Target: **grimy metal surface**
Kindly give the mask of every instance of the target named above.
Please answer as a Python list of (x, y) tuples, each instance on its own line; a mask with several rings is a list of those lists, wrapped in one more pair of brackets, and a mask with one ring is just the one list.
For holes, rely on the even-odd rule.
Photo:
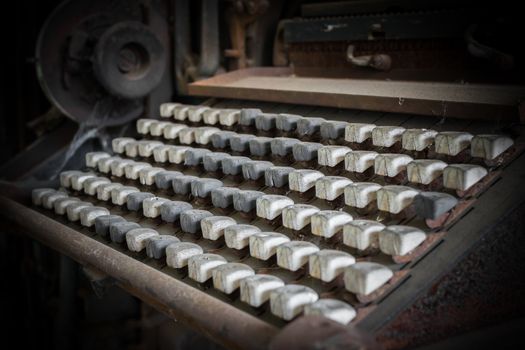
[(87, 266), (95, 268), (116, 279), (119, 285), (131, 293), (149, 303), (172, 318), (179, 320), (200, 331), (214, 341), (230, 348), (264, 349), (277, 332), (277, 328), (228, 304), (221, 301), (142, 263), (80, 233), (7, 197), (0, 196), (0, 211), (4, 217), (17, 225), (29, 236)]
[(413, 82), (355, 79), (336, 79), (301, 77), (295, 76), (292, 68), (249, 68), (220, 75), (193, 83), (188, 86), (190, 95), (277, 102), (388, 112), (419, 114), (434, 116), (498, 120), (503, 119), (518, 119), (519, 102), (525, 98), (525, 87), (520, 86), (512, 87), (507, 86), (464, 84)]

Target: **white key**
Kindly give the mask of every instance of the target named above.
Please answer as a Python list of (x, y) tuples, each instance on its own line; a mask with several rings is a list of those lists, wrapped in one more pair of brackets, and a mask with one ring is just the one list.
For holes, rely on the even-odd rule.
[(168, 150), (169, 163), (179, 164), (183, 163), (185, 160), (185, 154), (188, 149), (190, 149), (190, 147), (184, 146), (174, 146)]
[(80, 218), (80, 211), (85, 208), (94, 206), (91, 203), (87, 202), (82, 202), (78, 201), (80, 202), (73, 202), (66, 206), (67, 219), (72, 222), (78, 221)]
[(156, 163), (163, 163), (168, 162), (169, 158), (169, 150), (177, 146), (167, 145), (159, 145), (153, 149), (153, 157)]
[(71, 170), (69, 171), (64, 171), (60, 173), (60, 186), (66, 188), (70, 188), (71, 186), (71, 177), (74, 175), (78, 175), (83, 173), (85, 172), (75, 170)]
[(111, 155), (105, 152), (87, 152), (85, 156), (85, 163), (87, 167), (89, 167), (93, 168), (97, 166), (97, 163), (100, 159), (107, 158), (111, 157)]
[(304, 307), (309, 304), (316, 302), (319, 298), (318, 294), (312, 289), (303, 285), (289, 284), (274, 290), (270, 294), (270, 308), (272, 313), (278, 317), (288, 321), (291, 320), (303, 312)]
[(449, 164), (443, 171), (443, 183), (445, 188), (446, 188), (464, 191), (468, 189), (478, 182), (486, 176), (488, 172), (485, 168), (477, 165), (467, 164)]
[(283, 209), (286, 207), (294, 204), (293, 200), (286, 196), (278, 195), (264, 195), (256, 199), (256, 212), (258, 217), (269, 220), (273, 220), (277, 218), (281, 214)]
[(163, 171), (165, 171), (165, 169), (157, 167), (148, 167), (141, 169), (139, 172), (139, 179), (141, 184), (150, 186), (154, 184), (155, 182), (155, 175)]
[(240, 300), (254, 307), (258, 307), (262, 305), (270, 299), (270, 292), (284, 286), (284, 282), (277, 277), (271, 275), (261, 274), (257, 274), (245, 278), (240, 281)]
[(440, 160), (426, 159), (416, 159), (408, 164), (407, 167), (408, 180), (411, 182), (416, 183), (427, 185), (429, 184), (442, 175), (443, 170), (448, 164)]
[(149, 164), (144, 162), (135, 162), (133, 163), (127, 164), (125, 167), (125, 177), (128, 179), (133, 180), (137, 180), (139, 177), (139, 172), (145, 168), (149, 168), (153, 167)]
[(258, 259), (263, 260), (267, 260), (274, 255), (275, 255), (277, 247), (282, 244), (291, 241), (288, 237), (282, 234), (274, 232), (261, 232), (253, 235), (249, 237), (250, 255)]
[(239, 110), (231, 109), (222, 109), (219, 114), (219, 123), (222, 125), (227, 126), (231, 126), (238, 123), (240, 118), (240, 112)]
[(69, 198), (68, 194), (59, 190), (60, 191), (52, 192), (48, 192), (43, 194), (41, 202), (43, 207), (46, 209), (52, 209), (54, 208), (54, 204), (58, 199), (63, 198)]
[(373, 151), (351, 151), (345, 155), (345, 169), (349, 171), (358, 173), (362, 173), (374, 165), (375, 159), (378, 155), (378, 153)]
[(172, 140), (176, 139), (181, 131), (188, 128), (188, 126), (181, 124), (177, 124), (170, 123), (170, 124), (165, 126), (163, 130), (163, 135), (165, 139)]
[(391, 147), (397, 142), (401, 141), (403, 132), (404, 133), (406, 129), (401, 127), (395, 126), (378, 126), (372, 130), (372, 141), (374, 146), (381, 147)]
[(203, 249), (198, 245), (193, 243), (187, 242), (177, 242), (169, 245), (166, 249), (166, 261), (167, 265), (173, 268), (182, 268), (187, 266), (189, 258), (193, 256), (203, 254)]
[(348, 123), (345, 130), (345, 140), (349, 142), (357, 143), (361, 143), (372, 137), (372, 132), (375, 127), (376, 129), (376, 124), (354, 123)]
[(332, 237), (338, 232), (342, 231), (344, 225), (349, 222), (353, 220), (352, 216), (346, 212), (333, 210), (322, 210), (315, 214), (311, 218), (311, 230), (312, 234), (323, 237), (328, 238)]
[(131, 158), (139, 156), (138, 155), (138, 147), (139, 141), (134, 141), (126, 143), (124, 147), (126, 156)]
[(139, 252), (146, 248), (147, 240), (152, 237), (160, 235), (156, 230), (149, 228), (135, 228), (137, 229), (132, 229), (126, 233), (126, 241), (128, 249), (134, 252)]
[(180, 103), (162, 103), (160, 106), (160, 116), (163, 117), (168, 118), (173, 116), (174, 109), (175, 107), (180, 105)]
[(81, 209), (79, 213), (80, 221), (82, 226), (90, 227), (94, 225), (95, 221), (96, 218), (103, 215), (109, 215), (110, 213), (108, 209), (101, 207), (88, 207)]
[(324, 146), (318, 149), (318, 164), (323, 166), (334, 167), (336, 166), (345, 159), (345, 155), (351, 151), (350, 147), (342, 146), (328, 145), (330, 146)]
[(122, 205), (126, 204), (127, 198), (127, 197), (130, 193), (139, 192), (140, 192), (136, 187), (126, 186), (119, 186), (121, 187), (113, 188), (111, 191), (111, 199), (113, 204), (118, 205)]
[(224, 230), (229, 226), (235, 225), (237, 224), (235, 220), (229, 217), (225, 216), (213, 216), (207, 217), (202, 219), (200, 223), (201, 225), (201, 229), (203, 238), (212, 240), (216, 240), (224, 235)]
[(100, 172), (106, 174), (110, 173), (112, 167), (114, 163), (122, 160), (122, 158), (115, 156), (116, 157), (101, 158), (97, 163), (97, 167)]
[(407, 150), (414, 151), (422, 151), (430, 146), (434, 141), (437, 131), (425, 129), (407, 129), (402, 136), (402, 148)]
[(221, 131), (220, 129), (213, 127), (200, 127), (195, 129), (195, 142), (198, 144), (205, 145), (211, 142), (211, 137), (212, 135)]
[(372, 202), (376, 201), (377, 197), (377, 192), (381, 187), (378, 183), (360, 182), (349, 184), (344, 190), (345, 200), (345, 204), (352, 207), (359, 208), (364, 208)]
[(67, 207), (71, 204), (75, 202), (79, 202), (81, 201), (77, 198), (73, 197), (68, 197), (64, 198), (60, 198), (56, 200), (53, 204), (53, 208), (56, 214), (61, 215), (65, 215), (67, 212)]
[(400, 173), (406, 170), (407, 164), (414, 160), (413, 158), (407, 155), (401, 154), (378, 154), (374, 161), (374, 168), (375, 174), (383, 176), (392, 177), (396, 176)]
[(436, 153), (440, 154), (444, 154), (452, 156), (455, 156), (465, 149), (469, 147), (473, 135), (469, 133), (465, 132), (454, 132), (442, 132), (438, 133), (435, 137), (435, 149)]
[(96, 175), (91, 173), (84, 173), (80, 174), (76, 174), (72, 175), (70, 179), (71, 183), (71, 188), (77, 191), (79, 191), (83, 190), (83, 184), (87, 179), (96, 177)]
[(282, 212), (283, 226), (295, 230), (301, 230), (306, 226), (310, 224), (312, 216), (316, 213), (320, 211), (320, 209), (314, 206), (305, 204), (295, 204), (284, 208)]
[(352, 181), (345, 177), (335, 176), (326, 176), (317, 180), (315, 185), (316, 193), (316, 197), (322, 199), (329, 200), (331, 201), (342, 195), (345, 187), (352, 183)]
[(149, 134), (151, 124), (156, 121), (153, 119), (138, 119), (136, 123), (136, 128), (138, 133), (144, 135)]
[(345, 288), (349, 291), (356, 294), (366, 295), (370, 294), (388, 282), (393, 276), (393, 272), (387, 267), (378, 263), (368, 262), (358, 262), (345, 268), (344, 277)]
[(146, 140), (144, 141), (139, 141), (138, 144), (138, 154), (142, 157), (150, 157), (153, 153), (154, 148), (158, 147), (163, 145), (163, 143), (158, 141), (150, 141)]
[(111, 194), (112, 190), (123, 186), (122, 184), (118, 183), (104, 183), (97, 187), (97, 198), (98, 200), (107, 201), (111, 199)]
[(204, 110), (203, 117), (202, 115), (204, 123), (208, 125), (216, 125), (219, 121), (220, 110), (218, 109), (209, 109), (205, 111)]
[(336, 299), (321, 299), (316, 302), (305, 306), (304, 311), (304, 315), (316, 315), (325, 317), (339, 323), (343, 325), (347, 325), (355, 318), (357, 314), (355, 309), (350, 305), (340, 300)]
[(188, 120), (191, 122), (197, 123), (202, 121), (202, 119), (204, 111), (211, 109), (209, 108), (211, 107), (203, 106), (194, 106), (188, 109)]
[(181, 103), (169, 102), (164, 102), (166, 103), (161, 103), (159, 109), (160, 117), (165, 118), (169, 118), (173, 117), (175, 107), (182, 105)]
[(262, 231), (258, 227), (250, 225), (244, 225), (235, 225), (227, 226), (224, 230), (224, 236), (226, 245), (230, 248), (241, 250), (249, 245), (249, 237)]
[(125, 146), (128, 144), (132, 142), (136, 142), (137, 141), (133, 138), (127, 137), (117, 137), (119, 138), (114, 138), (112, 141), (112, 149), (114, 153), (120, 154), (125, 152)]
[(160, 216), (161, 212), (161, 205), (167, 202), (169, 202), (169, 199), (157, 197), (153, 197), (144, 199), (142, 204), (143, 208), (143, 215), (146, 217), (151, 218), (155, 218)]
[(387, 227), (379, 233), (379, 247), (382, 252), (388, 255), (405, 255), (413, 250), (423, 242), (426, 238), (426, 234), (421, 230), (414, 227), (398, 225), (387, 226)]
[(513, 140), (509, 137), (502, 135), (477, 135), (472, 138), (471, 143), (471, 157), (479, 157), (483, 158), (487, 160), (491, 160), (497, 157), (504, 152), (514, 144)]
[(86, 180), (83, 184), (83, 189), (86, 194), (94, 196), (96, 194), (97, 188), (101, 185), (105, 183), (109, 183), (111, 182), (108, 178), (102, 177), (94, 177)]
[(224, 293), (229, 294), (233, 293), (237, 289), (239, 288), (241, 280), (246, 278), (255, 274), (254, 270), (249, 266), (244, 264), (238, 263), (227, 263), (217, 267), (212, 271), (212, 275), (214, 287)]
[(276, 251), (277, 257), (277, 264), (281, 267), (291, 271), (297, 271), (308, 262), (308, 257), (313, 254), (319, 251), (319, 248), (314, 244), (309, 242), (303, 241), (292, 241), (285, 243), (278, 246)]
[(289, 187), (291, 191), (305, 192), (311, 188), (315, 186), (316, 181), (320, 178), (324, 177), (323, 173), (319, 171), (306, 169), (299, 169), (293, 171), (289, 173)]
[(189, 258), (188, 263), (188, 274), (189, 278), (201, 283), (205, 282), (212, 277), (212, 270), (219, 266), (228, 263), (222, 256), (215, 254), (202, 254), (200, 255), (195, 255)]
[(354, 220), (344, 225), (343, 231), (343, 243), (346, 245), (359, 250), (364, 250), (368, 248), (379, 248), (379, 232), (383, 230), (385, 226), (377, 221), (369, 220)]
[(57, 192), (55, 189), (51, 188), (40, 188), (36, 189), (32, 189), (32, 202), (34, 205), (41, 206), (44, 195), (49, 194), (55, 193)]
[(381, 187), (377, 192), (377, 206), (379, 210), (385, 211), (393, 214), (397, 214), (412, 204), (414, 198), (419, 192), (419, 191), (407, 186), (390, 185)]
[(157, 136), (155, 137), (161, 136), (163, 135), (164, 129), (167, 126), (173, 124), (169, 122), (159, 121), (154, 121), (154, 122), (150, 124), (150, 126), (149, 131), (151, 136)]
[(346, 267), (355, 263), (355, 258), (351, 255), (343, 251), (327, 249), (323, 249), (309, 256), (309, 274), (313, 277), (321, 280), (325, 282), (331, 282), (339, 275), (343, 273)]
[(195, 134), (196, 128), (190, 127), (183, 129), (179, 131), (178, 138), (179, 136), (179, 142), (182, 144), (191, 144), (195, 142)]
[(136, 162), (135, 161), (128, 159), (118, 159), (113, 162), (112, 161), (110, 168), (112, 176), (121, 177), (125, 175), (125, 167), (130, 164), (134, 164)]
[(193, 106), (183, 105), (179, 105), (174, 108), (173, 115), (175, 120), (182, 121), (186, 120), (188, 116), (188, 113), (189, 109)]

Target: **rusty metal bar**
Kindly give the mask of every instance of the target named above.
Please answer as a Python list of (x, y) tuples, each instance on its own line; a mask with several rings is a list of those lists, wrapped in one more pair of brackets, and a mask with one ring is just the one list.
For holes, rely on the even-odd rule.
[(88, 267), (92, 267), (103, 272), (116, 279), (119, 285), (131, 293), (152, 305), (170, 317), (181, 321), (204, 334), (214, 341), (230, 348), (264, 349), (277, 333), (278, 329), (232, 306), (210, 296), (180, 281), (119, 252), (46, 216), (4, 196), (0, 196), (0, 211), (5, 219), (13, 222), (33, 238)]

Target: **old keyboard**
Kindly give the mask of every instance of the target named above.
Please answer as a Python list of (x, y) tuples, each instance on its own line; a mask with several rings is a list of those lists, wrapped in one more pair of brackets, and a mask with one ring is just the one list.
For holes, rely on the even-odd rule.
[(480, 195), (497, 179), (503, 168), (521, 151), (510, 136), (499, 134), (476, 134), (465, 131), (425, 129), (308, 117), (284, 111), (166, 103), (160, 107), (161, 119), (139, 119), (136, 124), (138, 136), (113, 138), (111, 152), (90, 152), (85, 155), (85, 169), (64, 171), (60, 175), (60, 188), (36, 188), (32, 194), (33, 204), (47, 214), (80, 230), (137, 259), (266, 321), (281, 326), (303, 313), (322, 315), (345, 325), (359, 323), (410, 275), (412, 267), (447, 235), (447, 229), (464, 215)]

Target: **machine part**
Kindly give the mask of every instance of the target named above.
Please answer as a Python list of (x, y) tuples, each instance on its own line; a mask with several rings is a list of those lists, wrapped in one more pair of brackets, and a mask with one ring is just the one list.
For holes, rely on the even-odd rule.
[(354, 52), (355, 46), (350, 44), (347, 49), (347, 60), (356, 66), (363, 67), (370, 67), (382, 71), (386, 71), (390, 70), (392, 62), (390, 56), (385, 54), (377, 54), (361, 56), (354, 56)]
[(477, 29), (477, 25), (471, 25), (467, 30), (465, 35), (465, 39), (467, 43), (467, 49), (473, 56), (484, 59), (492, 63), (501, 69), (505, 70), (509, 70), (513, 68), (515, 64), (515, 60), (513, 56), (506, 53), (500, 51), (495, 48), (485, 45), (476, 40), (474, 35)]
[[(165, 40), (164, 26), (159, 23), (165, 21), (155, 7), (146, 8), (143, 3), (137, 0), (130, 1), (118, 0), (96, 0), (91, 2), (77, 1), (66, 1), (59, 5), (46, 21), (40, 33), (36, 48), (36, 68), (42, 89), (52, 103), (63, 113), (77, 122), (86, 122), (90, 125), (118, 125), (137, 117), (143, 112), (145, 106), (142, 98), (159, 85), (166, 67), (166, 56), (163, 48)], [(157, 23), (149, 28), (143, 23)]]

